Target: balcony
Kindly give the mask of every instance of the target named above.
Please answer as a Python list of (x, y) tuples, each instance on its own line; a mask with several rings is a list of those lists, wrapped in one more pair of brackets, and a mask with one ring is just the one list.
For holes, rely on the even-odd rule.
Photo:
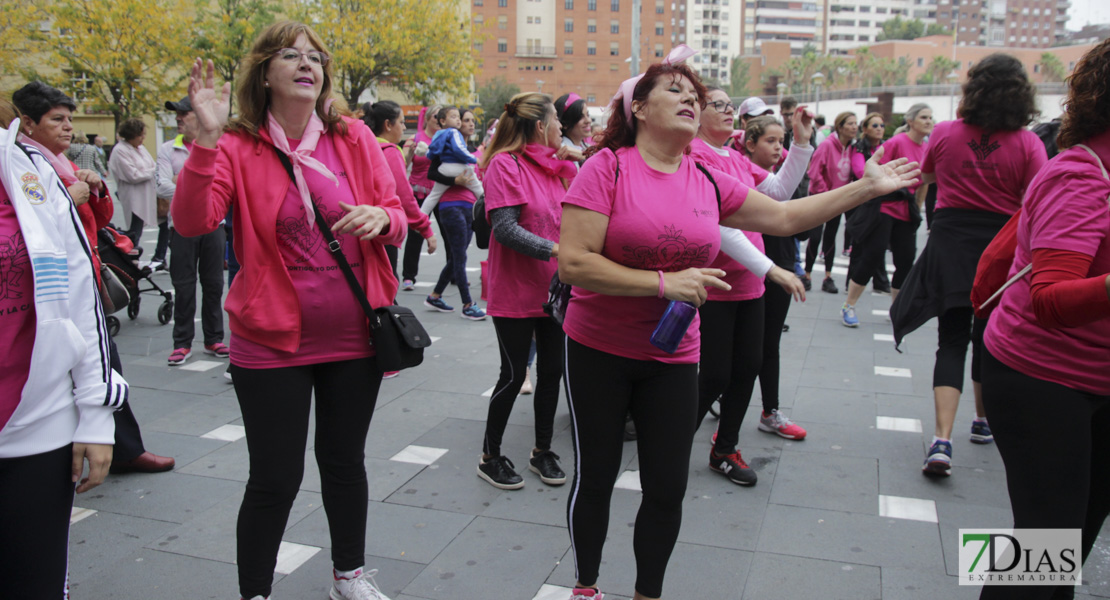
[(556, 58), (557, 54), (556, 47), (522, 46), (517, 46), (515, 56), (519, 58)]

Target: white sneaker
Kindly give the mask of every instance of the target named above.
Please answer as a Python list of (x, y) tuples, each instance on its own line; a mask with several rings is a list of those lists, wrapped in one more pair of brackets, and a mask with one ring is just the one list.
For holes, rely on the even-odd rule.
[(379, 571), (375, 569), (364, 572), (361, 568), (355, 571), (355, 576), (349, 579), (335, 578), (329, 596), (331, 600), (391, 600), (380, 591), (372, 577)]
[(533, 385), (530, 378), (530, 369), (526, 369), (526, 374), (525, 381), (522, 386), (519, 393), (522, 395), (531, 395), (534, 391)]

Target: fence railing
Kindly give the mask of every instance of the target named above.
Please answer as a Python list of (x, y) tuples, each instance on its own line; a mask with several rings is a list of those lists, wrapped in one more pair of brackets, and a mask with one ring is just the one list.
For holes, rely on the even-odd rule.
[[(824, 101), (860, 98), (872, 98), (883, 92), (892, 92), (896, 97), (919, 96), (948, 96), (953, 94), (953, 89), (959, 94), (960, 84), (930, 84), (926, 85), (880, 86), (830, 91), (822, 90), (819, 98)], [(1060, 82), (1034, 84), (1040, 94), (1067, 94), (1067, 84)], [(809, 104), (815, 102), (817, 98), (815, 92), (797, 94), (785, 93), (796, 98), (800, 104)], [(777, 95), (759, 96), (768, 104), (777, 104), (781, 97)], [(736, 103), (742, 101), (746, 98), (733, 98)]]

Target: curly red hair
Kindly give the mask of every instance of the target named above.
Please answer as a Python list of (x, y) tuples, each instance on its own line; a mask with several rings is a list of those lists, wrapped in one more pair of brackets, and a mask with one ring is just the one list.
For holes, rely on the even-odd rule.
[(1083, 56), (1068, 79), (1069, 91), (1065, 104), (1066, 108), (1057, 140), (1058, 148), (1063, 149), (1073, 146), (1110, 129), (1110, 38), (1099, 44)]
[[(648, 68), (633, 90), (632, 101), (644, 101), (655, 86), (658, 80), (665, 77), (684, 77), (690, 81), (695, 90), (699, 104), (703, 110), (706, 105), (708, 91), (696, 73), (686, 65), (654, 64)], [(607, 148), (615, 152), (618, 148), (634, 146), (638, 121), (633, 117), (630, 123), (625, 117), (620, 100), (610, 105), (611, 113), (606, 127), (599, 140), (595, 137), (595, 145), (588, 154)]]

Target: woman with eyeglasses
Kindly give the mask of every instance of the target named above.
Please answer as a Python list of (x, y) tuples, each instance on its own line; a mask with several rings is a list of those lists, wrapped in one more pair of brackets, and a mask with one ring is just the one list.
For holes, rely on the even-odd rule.
[[(215, 88), (213, 63), (196, 60), (189, 77), (189, 98), (197, 116), (199, 133), (180, 175), (171, 209), (176, 228), (185, 236), (201, 235), (218, 227), (229, 206), (235, 206), (235, 250), (242, 266), (226, 302), (232, 336), (230, 368), (245, 427), (251, 469), (237, 523), (237, 560), (241, 598), (256, 600), (269, 598), (281, 538), (303, 477), (311, 401), (315, 397), (315, 452), (329, 527), (333, 572), (331, 600), (386, 599), (364, 570), (368, 491), (364, 459), (366, 438), (383, 374), (377, 365), (366, 316), (355, 293), (362, 294), (373, 308), (392, 304), (398, 286), (384, 248), (402, 241), (408, 222), (395, 190), (395, 179), (371, 130), (360, 120), (346, 117), (342, 101), (332, 96), (333, 73), (325, 45), (307, 25), (286, 21), (273, 24), (260, 34), (242, 64), (237, 93), (239, 116), (228, 125), (230, 84)], [(349, 285), (316, 221), (321, 218), (331, 230), (358, 283), (358, 292)]]
[[(920, 207), (913, 197), (917, 189), (916, 184), (870, 202), (852, 216), (855, 223), (853, 247), (850, 259), (848, 297), (841, 309), (841, 324), (854, 329), (860, 325), (854, 307), (876, 270), (884, 265), (886, 250), (890, 248), (896, 270), (891, 281), (892, 298), (897, 298), (898, 292), (913, 265), (916, 252), (916, 232), (921, 220)], [(924, 159), (927, 139), (933, 128), (933, 113), (927, 104), (919, 103), (911, 106), (904, 116), (907, 130), (894, 136), (883, 144), (884, 153), (880, 160), (884, 163), (899, 157), (918, 162)]]
[[(765, 309), (765, 278), (800, 300), (805, 298), (804, 287), (793, 273), (774, 264), (763, 252), (762, 234), (721, 227), (722, 251), (710, 266), (727, 273), (722, 279), (732, 287), (728, 290), (710, 289), (699, 311), (702, 346), (698, 376), (698, 425), (703, 421), (713, 402), (720, 400), (720, 418), (709, 458), (709, 467), (739, 485), (750, 486), (757, 482), (757, 474), (744, 460), (738, 448), (740, 429), (762, 365)], [(706, 108), (702, 115), (697, 136), (691, 144), (691, 157), (703, 165), (713, 167), (734, 177), (746, 186), (764, 193), (778, 201), (788, 200), (804, 175), (813, 150), (809, 143), (813, 125), (799, 118), (795, 127), (795, 146), (778, 176), (755, 165), (744, 154), (723, 146), (732, 133), (735, 107), (730, 103), (727, 93), (719, 88), (709, 88)], [(784, 437), (803, 440), (806, 431), (776, 412), (763, 418), (776, 421), (772, 429)], [(730, 236), (747, 242), (748, 254), (733, 260), (725, 246)]]
[[(885, 136), (885, 124), (881, 113), (874, 112), (866, 115), (863, 121), (857, 138), (853, 144), (855, 151), (852, 156), (852, 174), (853, 180), (860, 179), (863, 175), (866, 162), (882, 144)], [(881, 294), (889, 294), (891, 290), (886, 268), (885, 261), (876, 268), (872, 280), (872, 288), (874, 292)], [(857, 209), (851, 209), (844, 214), (844, 245), (845, 253), (849, 254), (853, 244), (852, 231), (852, 217)], [(846, 274), (845, 279), (845, 289), (849, 288), (849, 280)]]
[(923, 467), (924, 474), (944, 477), (951, 474), (952, 431), (964, 383), (968, 345), (972, 348), (971, 372), (977, 417), (971, 423), (970, 441), (980, 445), (994, 441), (983, 405), (981, 379), (982, 334), (987, 321), (973, 316), (970, 295), (979, 259), (989, 243), (1021, 205), (1029, 184), (1047, 160), (1044, 145), (1026, 126), (1039, 114), (1035, 89), (1019, 59), (1000, 53), (989, 55), (969, 70), (958, 110), (959, 119), (938, 124), (933, 131), (923, 165), (923, 187), (934, 182), (937, 188), (937, 207), (927, 243), (890, 311), (896, 343), (933, 317), (938, 318), (938, 345), (933, 375), (935, 430)]
[[(827, 136), (814, 153), (808, 172), (810, 183), (809, 191), (811, 195), (838, 188), (850, 182), (852, 174), (851, 165), (854, 148), (852, 143), (855, 139), (858, 131), (856, 114), (850, 112), (841, 112), (834, 121), (834, 135)], [(836, 238), (841, 219), (839, 214), (825, 223), (812, 230), (807, 247), (805, 266), (805, 280), (810, 280), (812, 271), (820, 246), (824, 257), (825, 275), (821, 288), (826, 293), (836, 294), (840, 292), (831, 277), (836, 248)]]

